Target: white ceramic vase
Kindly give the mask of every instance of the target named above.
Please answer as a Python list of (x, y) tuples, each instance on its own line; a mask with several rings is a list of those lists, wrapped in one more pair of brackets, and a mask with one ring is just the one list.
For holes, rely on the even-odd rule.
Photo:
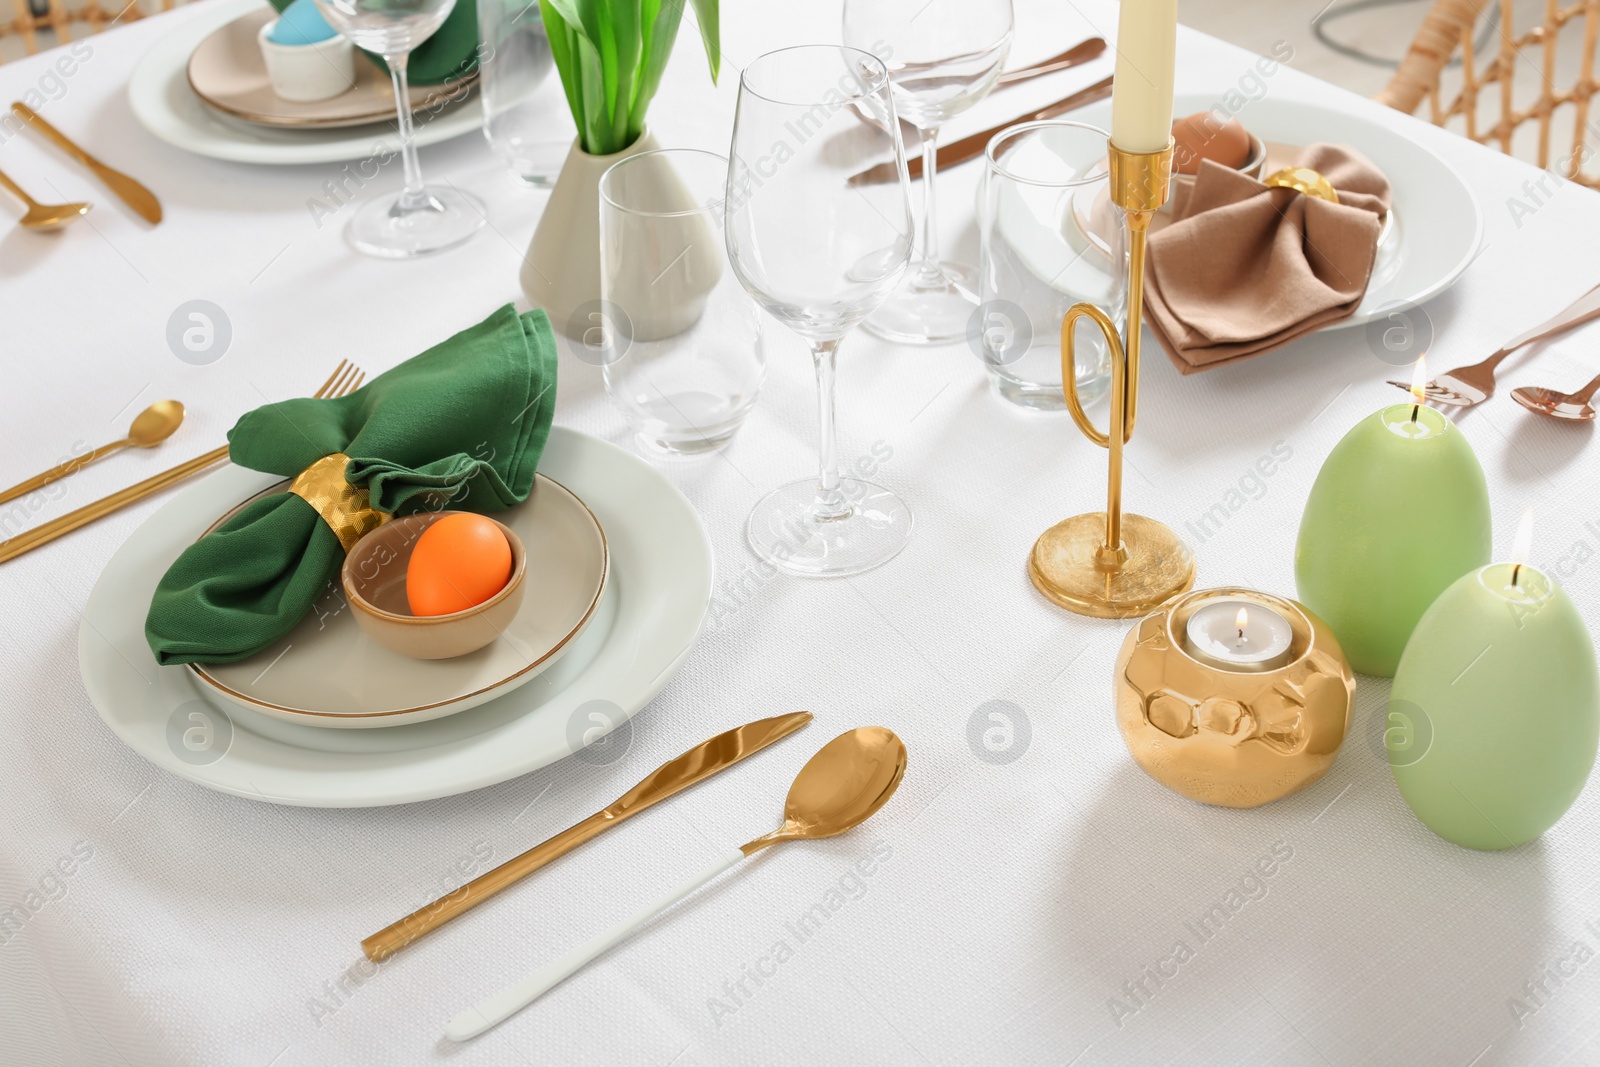
[[(520, 274), (521, 287), (531, 302), (547, 311), (553, 328), (577, 339), (598, 322), (600, 293), (599, 180), (609, 167), (619, 161), (660, 147), (647, 128), (631, 146), (617, 153), (596, 156), (584, 151), (575, 139), (532, 237)], [(582, 314), (582, 309), (594, 301), (593, 316)]]

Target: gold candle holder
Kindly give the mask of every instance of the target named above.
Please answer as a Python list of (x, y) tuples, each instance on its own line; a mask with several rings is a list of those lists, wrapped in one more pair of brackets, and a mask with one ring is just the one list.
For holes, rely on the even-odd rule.
[[(1129, 251), (1126, 342), (1119, 336), (1109, 315), (1093, 304), (1079, 303), (1070, 308), (1062, 323), (1061, 346), (1065, 401), (1077, 427), (1094, 443), (1109, 450), (1106, 511), (1074, 516), (1051, 527), (1035, 542), (1028, 571), (1034, 584), (1051, 602), (1080, 614), (1105, 618), (1140, 616), (1193, 585), (1196, 564), (1188, 548), (1172, 530), (1154, 519), (1121, 511), (1122, 453), (1133, 432), (1137, 409), (1146, 241), (1151, 218), (1168, 198), (1173, 147), (1170, 142), (1164, 151), (1132, 154), (1109, 144), (1110, 197), (1124, 211)], [(1110, 421), (1104, 434), (1088, 418), (1077, 394), (1074, 345), (1076, 322), (1084, 317), (1099, 326), (1111, 355)]]
[[(1136, 763), (1154, 779), (1189, 799), (1223, 807), (1250, 808), (1279, 799), (1315, 783), (1331, 766), (1347, 732), (1356, 680), (1329, 627), (1300, 604), (1240, 587), (1190, 592), (1135, 625), (1126, 638), (1115, 667), (1116, 711), (1121, 734)], [(1196, 609), (1218, 599), (1245, 602), (1271, 610), (1288, 621), (1291, 634), (1287, 659), (1282, 665), (1265, 671), (1245, 664), (1227, 668), (1192, 655), (1185, 635), (1189, 619)]]

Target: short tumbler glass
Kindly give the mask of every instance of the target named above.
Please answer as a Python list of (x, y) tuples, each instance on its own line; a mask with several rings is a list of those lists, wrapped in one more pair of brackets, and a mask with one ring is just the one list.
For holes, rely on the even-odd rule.
[(754, 404), (765, 377), (765, 360), (760, 313), (729, 265), (723, 229), (727, 158), (701, 150), (670, 149), (641, 153), (610, 166), (600, 181), (601, 301), (599, 316), (607, 328), (601, 351), (605, 387), (643, 443), (662, 452), (689, 454), (715, 449), (733, 435)]
[(552, 186), (572, 143), (574, 128), (562, 90), (549, 75), (553, 68), (552, 52), (537, 0), (477, 0), (480, 83), (485, 136), (491, 148), (520, 180), (534, 186)]
[[(968, 340), (1001, 397), (1025, 407), (1052, 410), (1065, 409), (1060, 331), (1066, 311), (1078, 301), (1097, 304), (1123, 332), (1126, 325), (1126, 244), (1121, 210), (1110, 202), (1106, 170), (1108, 135), (1096, 127), (1074, 122), (1046, 121), (1014, 126), (989, 141), (981, 200), (981, 302), (969, 325)], [(1105, 395), (1109, 378), (1110, 356), (1102, 334), (1091, 320), (1076, 324), (1076, 383), (1080, 400), (1086, 404)]]

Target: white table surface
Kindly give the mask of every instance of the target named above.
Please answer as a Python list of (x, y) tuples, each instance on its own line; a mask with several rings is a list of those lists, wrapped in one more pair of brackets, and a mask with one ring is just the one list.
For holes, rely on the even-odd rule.
[[(1063, 516), (1101, 506), (1105, 460), (1064, 417), (1016, 411), (994, 397), (966, 346), (912, 351), (853, 336), (843, 354), (841, 416), (847, 458), (890, 451), (878, 476), (911, 502), (919, 523), (909, 550), (878, 572), (831, 583), (768, 578), (743, 543), (742, 518), (760, 495), (813, 463), (812, 378), (801, 344), (776, 329), (769, 383), (747, 426), (720, 456), (659, 464), (702, 511), (719, 567), (713, 624), (674, 682), (635, 719), (631, 752), (601, 769), (575, 759), (473, 794), (403, 807), (352, 811), (288, 809), (216, 794), (156, 770), (119, 744), (90, 707), (77, 673), (78, 614), (104, 560), (159, 504), (150, 501), (0, 569), (0, 910), (26, 904), (26, 923), (0, 934), (0, 1062), (11, 1064), (372, 1064), (973, 1062), (1087, 1064), (1600, 1063), (1600, 796), (1593, 787), (1540, 842), (1502, 854), (1477, 854), (1438, 840), (1409, 813), (1370, 738), (1388, 683), (1361, 678), (1352, 736), (1328, 776), (1301, 794), (1253, 812), (1203, 808), (1162, 789), (1131, 764), (1112, 720), (1110, 666), (1127, 624), (1082, 620), (1052, 608), (1030, 588), (1023, 565), (1035, 535)], [(96, 200), (88, 222), (56, 236), (0, 231), (0, 485), (116, 434), (140, 405), (179, 396), (191, 419), (164, 449), (101, 462), (20, 523), (41, 521), (214, 445), (243, 410), (312, 388), (343, 355), (383, 370), (519, 296), (516, 267), (545, 197), (512, 186), (475, 136), (424, 151), (424, 169), (488, 200), (494, 228), (466, 247), (417, 263), (363, 260), (341, 241), (345, 212), (318, 228), (306, 206), (339, 167), (251, 168), (187, 156), (142, 132), (123, 97), (129, 71), (153, 40), (200, 13), (191, 7), (103, 35), (43, 114), (158, 191), (168, 219), (151, 230), (48, 146), (25, 134), (0, 143), (0, 166), (43, 195)], [(1152, 349), (1128, 474), (1128, 506), (1171, 522), (1197, 546), (1201, 585), (1240, 583), (1290, 595), (1297, 519), (1322, 457), (1355, 420), (1396, 397), (1361, 331), (1320, 335), (1271, 356), (1184, 380)], [(1265, 80), (1269, 94), (1362, 111), (1432, 147), (1465, 173), (1486, 210), (1486, 250), (1457, 287), (1428, 306), (1439, 367), (1474, 359), (1566, 304), (1600, 276), (1600, 196), (1567, 185), (1516, 224), (1537, 171), (1286, 69)], [(897, 798), (866, 827), (841, 839), (775, 850), (711, 887), (490, 1035), (459, 1048), (441, 1040), (448, 1016), (620, 918), (715, 855), (774, 826), (791, 773), (830, 735), (865, 722), (890, 725), (908, 741), (911, 765)], [(360, 966), (359, 938), (603, 805), (660, 761), (729, 725), (800, 706), (819, 717), (803, 734), (605, 836), (374, 971)], [(1461, 422), (1489, 475), (1501, 553), (1524, 507), (1539, 509), (1537, 560), (1557, 574), (1593, 629), (1600, 621), (1600, 501), (1593, 431), (1539, 421), (1502, 396)], [(724, 78), (712, 91), (691, 25), (650, 115), (664, 144), (724, 148), (741, 64), (793, 41), (838, 39), (836, 2), (726, 4)], [(1017, 62), (1049, 55), (1093, 27), (1111, 36), (1113, 7), (1019, 2)], [(168, 314), (195, 297), (220, 304), (234, 330), (230, 350), (209, 367), (180, 363), (164, 341)], [(1507, 367), (1503, 384), (1578, 385), (1600, 368), (1593, 325)], [(558, 422), (627, 444), (595, 369), (563, 354)], [(1180, 40), (1179, 91), (1223, 92), (1244, 78), (1253, 59), (1231, 46), (1188, 32)], [(981, 760), (966, 738), (973, 712), (991, 700), (1013, 702), (1031, 735), (1007, 763)], [(987, 102), (948, 133), (972, 130), (1109, 73), (1108, 60)], [(1283, 858), (1217, 934), (1202, 942), (1187, 927), (1276, 850)], [(974, 165), (950, 172), (942, 198), (948, 242), (971, 255)], [(55, 86), (44, 56), (0, 67), (0, 100)], [(1194, 957), (1135, 1004), (1125, 991), (1181, 940)], [(1241, 487), (1243, 506), (1202, 542), (1185, 525)], [(1278, 441), (1291, 455), (1259, 488), (1248, 475)], [(391, 166), (367, 192), (399, 185)]]

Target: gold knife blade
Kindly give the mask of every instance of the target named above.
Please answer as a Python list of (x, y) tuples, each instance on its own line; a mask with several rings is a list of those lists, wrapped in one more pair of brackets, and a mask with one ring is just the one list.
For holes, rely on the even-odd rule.
[[(996, 135), (1021, 123), (1048, 120), (1111, 96), (1112, 78), (1108, 77), (1037, 111), (978, 132), (938, 148), (936, 155), (937, 165), (940, 170), (960, 164), (983, 154), (990, 140)], [(851, 185), (878, 184), (896, 181), (898, 176), (893, 161), (878, 164), (849, 178)], [(919, 156), (907, 160), (909, 178), (916, 179), (922, 175), (922, 162)]]
[(379, 963), (412, 942), (620, 822), (745, 759), (811, 722), (813, 714), (803, 711), (755, 721), (717, 735), (662, 765), (606, 808), (432, 902), (361, 942), (365, 956)]
[(110, 190), (138, 214), (154, 225), (161, 222), (163, 215), (160, 203), (151, 191), (133, 178), (104, 164), (80, 147), (24, 103), (12, 102), (11, 111), (32, 126), (96, 175)]

